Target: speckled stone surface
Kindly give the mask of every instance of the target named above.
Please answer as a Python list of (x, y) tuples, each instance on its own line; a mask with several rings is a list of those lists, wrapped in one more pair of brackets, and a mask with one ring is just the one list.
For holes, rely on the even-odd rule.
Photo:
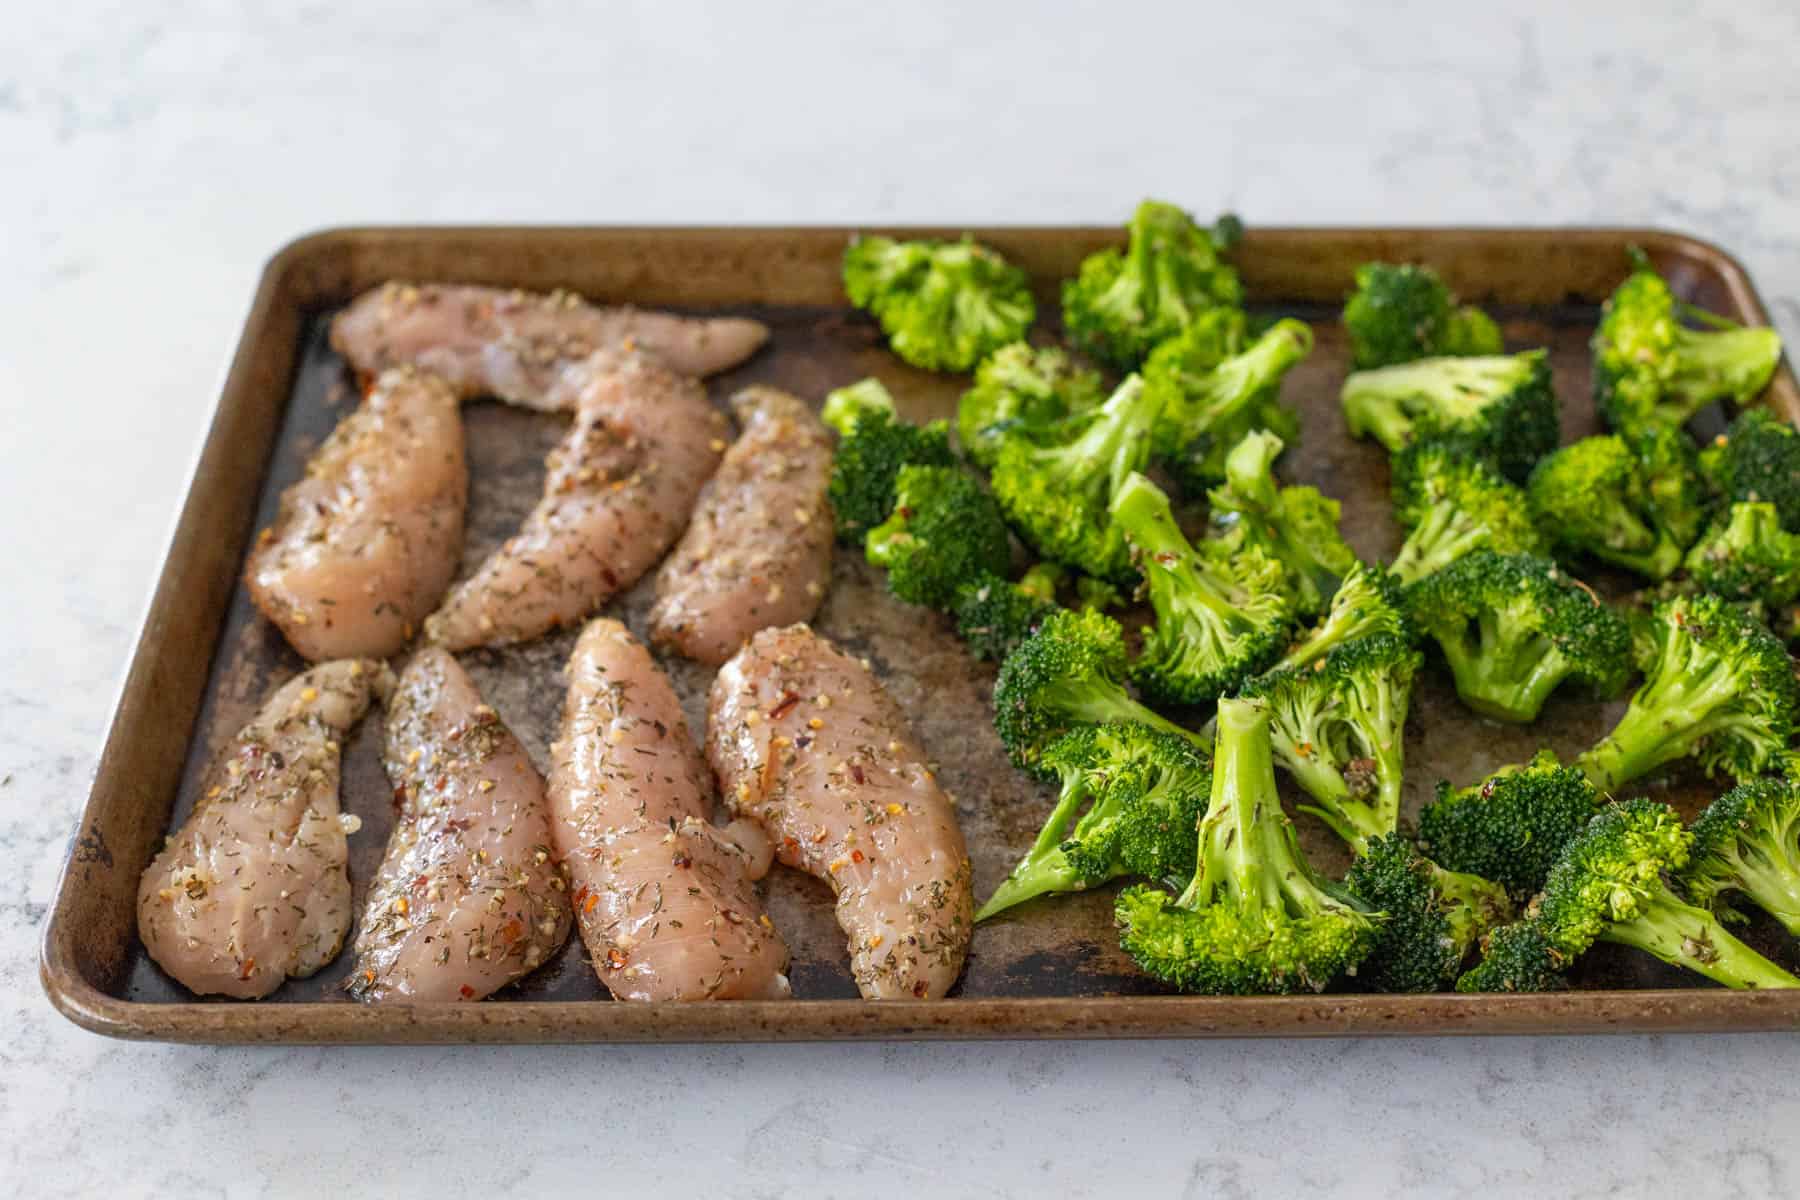
[(1790, 339), (1800, 337), (1800, 8), (1758, 0), (1695, 16), (1641, 4), (1487, 5), (1480, 14), (1378, 2), (1332, 17), (1268, 10), (1175, 18), (1125, 3), (1077, 11), (915, 3), (886, 20), (871, 6), (624, 4), (582, 15), (548, 3), (333, 5), (233, 3), (31, 5), (10, 16), (0, 61), (0, 542), (10, 559), (0, 600), (0, 839), (15, 864), (0, 883), (0, 1189), (25, 1195), (553, 1194), (574, 1189), (662, 1195), (1191, 1195), (1796, 1195), (1800, 1044), (1793, 1037), (692, 1048), (221, 1050), (116, 1044), (81, 1033), (51, 1012), (36, 986), (35, 941), (130, 646), (256, 270), (274, 247), (305, 228), (362, 221), (647, 222), (1112, 221), (1146, 191), (1265, 223), (1642, 223), (1674, 226), (1722, 242), (1746, 261)]

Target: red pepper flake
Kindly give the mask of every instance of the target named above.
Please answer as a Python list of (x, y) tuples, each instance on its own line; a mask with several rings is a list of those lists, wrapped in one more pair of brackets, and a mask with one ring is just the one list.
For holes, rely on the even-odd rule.
[(240, 967), (239, 980), (244, 981), (249, 980), (254, 973), (255, 969), (256, 961), (253, 956), (244, 960)]
[(574, 896), (574, 901), (577, 907), (581, 907), (583, 903), (589, 896), (590, 889), (585, 884), (578, 888)]
[(581, 910), (584, 914), (591, 913), (596, 906), (598, 901), (598, 895), (596, 893), (588, 895), (582, 906)]
[(606, 958), (610, 968), (616, 970), (622, 968), (627, 960), (626, 955), (615, 948), (609, 948), (606, 954)]
[(791, 856), (797, 854), (800, 848), (800, 844), (797, 839), (790, 835), (783, 838), (781, 844), (782, 852), (787, 855)]
[(501, 931), (501, 937), (503, 941), (510, 943), (517, 940), (523, 933), (523, 925), (516, 917), (508, 921)]
[(420, 874), (412, 881), (411, 890), (415, 891), (419, 891), (427, 887), (430, 881), (428, 874)]
[(922, 999), (926, 998), (927, 988), (927, 983), (923, 980), (917, 980), (912, 988), (912, 993), (915, 998)]
[(851, 858), (854, 863), (861, 863), (866, 860), (864, 854), (859, 850), (852, 850)]
[(768, 715), (770, 720), (779, 720), (794, 708), (800, 701), (800, 697), (791, 693), (784, 693), (780, 702)]
[(393, 796), (393, 802), (397, 808), (404, 807), (406, 799), (406, 787), (403, 783), (394, 787)]
[(677, 851), (673, 858), (673, 865), (678, 868), (685, 869), (691, 867), (692, 863), (691, 857), (684, 851)]
[(865, 775), (860, 764), (852, 763), (850, 768), (850, 772), (856, 784), (861, 785), (866, 783)]
[(721, 909), (721, 914), (729, 924), (739, 925), (743, 923), (743, 917), (730, 908)]

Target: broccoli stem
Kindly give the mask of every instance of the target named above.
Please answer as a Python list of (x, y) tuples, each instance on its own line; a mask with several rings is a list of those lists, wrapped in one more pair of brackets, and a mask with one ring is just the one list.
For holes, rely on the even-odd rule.
[(1042, 694), (1045, 706), (1066, 714), (1073, 724), (1089, 723), (1098, 724), (1120, 721), (1136, 721), (1193, 740), (1194, 735), (1115, 688), (1078, 680), (1047, 686)]
[(1364, 855), (1372, 839), (1393, 833), (1397, 827), (1401, 802), (1400, 771), (1389, 755), (1381, 755), (1379, 768), (1381, 781), (1373, 803), (1354, 799), (1344, 779), (1334, 768), (1320, 765), (1316, 758), (1287, 762), (1290, 772), (1316, 803), (1297, 807), (1321, 820), (1358, 856)]
[(1352, 408), (1347, 405), (1346, 411), (1352, 436), (1371, 436), (1391, 453), (1397, 453), (1413, 441), (1415, 422), (1399, 400), (1391, 396), (1372, 395), (1359, 398), (1360, 402)]
[(1648, 683), (1634, 696), (1622, 718), (1609, 734), (1574, 762), (1602, 792), (1611, 792), (1669, 762), (1680, 759), (1711, 732), (1732, 722), (1729, 715), (1720, 720), (1715, 711), (1731, 702), (1742, 684), (1728, 665), (1714, 660), (1703, 672), (1694, 672), (1677, 646), (1685, 640), (1669, 636)]
[(1088, 788), (1078, 786), (1065, 789), (1027, 854), (976, 913), (974, 920), (979, 923), (1005, 910), (1042, 895), (1078, 889), (1082, 886), (1076, 872), (1061, 849), (1072, 823), (1088, 795)]
[(1763, 855), (1757, 855), (1752, 861), (1740, 855), (1735, 858), (1737, 879), (1745, 893), (1762, 909), (1777, 920), (1792, 935), (1800, 938), (1800, 880), (1787, 868)]
[(1668, 963), (1697, 972), (1728, 987), (1739, 989), (1800, 987), (1800, 980), (1771, 962), (1731, 935), (1711, 912), (1682, 901), (1659, 882), (1638, 917), (1608, 924), (1599, 939), (1643, 950)]
[(1402, 583), (1408, 584), (1432, 574), (1481, 546), (1486, 531), (1454, 505), (1439, 503), (1433, 507), (1408, 535), (1390, 568)]
[(1485, 610), (1476, 620), (1479, 635), (1471, 646), (1468, 638), (1439, 640), (1454, 677), (1459, 695), (1472, 710), (1493, 719), (1515, 723), (1530, 720), (1569, 671), (1568, 661), (1548, 640), (1535, 636), (1521, 640), (1490, 612)]
[(1272, 742), (1266, 731), (1271, 718), (1265, 705), (1230, 700), (1222, 701), (1215, 717), (1218, 730), (1214, 761), (1210, 812), (1226, 805), (1236, 837), (1208, 838), (1203, 827), (1200, 867), (1175, 904), (1179, 908), (1196, 909), (1208, 906), (1228, 883), (1235, 885), (1238, 906), (1247, 913), (1281, 907), (1280, 881), (1261, 868), (1261, 863), (1285, 861), (1279, 854), (1271, 858), (1261, 844), (1261, 833), (1271, 824), (1261, 816), (1261, 803), (1276, 803)]

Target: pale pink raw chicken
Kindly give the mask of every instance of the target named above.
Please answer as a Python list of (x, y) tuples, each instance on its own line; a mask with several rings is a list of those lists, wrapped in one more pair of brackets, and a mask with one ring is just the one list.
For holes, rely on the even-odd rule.
[(826, 881), (837, 893), (837, 917), (848, 939), (852, 974), (866, 999), (942, 998), (958, 977), (967, 953), (973, 923), (972, 867), (950, 799), (939, 786), (905, 717), (866, 667), (802, 625), (759, 632), (716, 676), (710, 699), (707, 751), (722, 794), (733, 813), (759, 821), (770, 833), (778, 859)]
[(780, 999), (789, 996), (787, 946), (769, 919), (753, 885), (771, 865), (767, 842), (754, 827), (715, 828), (707, 819), (709, 790), (705, 767), (672, 688), (645, 648), (619, 622), (602, 618), (588, 623), (568, 664), (569, 686), (559, 740), (552, 747), (550, 787), (558, 850), (567, 862), (579, 929), (601, 982), (620, 1000)]
[(347, 987), (358, 999), (433, 1002), (481, 999), (539, 967), (560, 949), (571, 927), (568, 888), (555, 853), (544, 783), (520, 743), (481, 696), (465, 669), (445, 650), (427, 646), (412, 659), (401, 674), (387, 716), (384, 761), (399, 812), (381, 865), (369, 889), (355, 943), (358, 960)]
[(376, 698), (393, 686), (387, 667), (375, 661), (349, 660), (316, 665), (277, 690), (209, 766), (192, 813), (142, 873), (138, 895), (138, 931), (151, 958), (192, 992), (248, 999), (265, 997), (290, 977), (309, 976), (336, 958), (352, 919), (347, 837), (360, 823), (340, 810), (340, 742)]
[(809, 620), (817, 612), (830, 577), (834, 522), (827, 494), (833, 463), (832, 435), (811, 409), (795, 397), (774, 389), (754, 386), (732, 398), (744, 429), (702, 492), (685, 535), (657, 573), (658, 598), (650, 617), (652, 640), (687, 657), (714, 666), (726, 661), (758, 629)]
[(582, 365), (581, 404), (570, 432), (550, 455), (543, 497), (516, 534), (457, 586), (426, 623), (426, 636), (452, 650), (529, 640), (562, 625), (578, 622), (635, 581), (659, 560), (686, 525), (700, 489), (716, 468), (725, 446), (726, 418), (708, 403), (702, 386), (640, 357), (602, 354)]
[(463, 426), (455, 397), (441, 380), (405, 366), (381, 374), (360, 406), (343, 419), (307, 463), (305, 477), (284, 491), (274, 523), (259, 534), (248, 559), (246, 579), (252, 601), (308, 660), (390, 656), (402, 648), (441, 599), (461, 553), (467, 485)]
[(333, 320), (331, 343), (360, 372), (369, 375), (399, 364), (412, 364), (440, 375), (464, 398), (491, 395), (516, 405), (545, 411), (574, 410), (580, 389), (566, 385), (564, 371), (599, 350), (643, 352), (679, 374), (702, 377), (737, 365), (765, 344), (769, 330), (759, 322), (742, 318), (691, 318), (625, 307), (599, 308), (567, 290), (544, 294), (466, 285), (416, 284), (394, 281), (363, 294)]

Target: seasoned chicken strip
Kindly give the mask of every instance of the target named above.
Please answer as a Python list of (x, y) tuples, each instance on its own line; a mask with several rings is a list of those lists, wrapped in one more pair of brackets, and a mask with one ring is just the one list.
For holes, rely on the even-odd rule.
[(284, 492), (274, 524), (261, 532), (247, 562), (246, 581), (254, 602), (307, 660), (391, 656), (407, 642), (444, 594), (461, 553), (467, 485), (463, 428), (455, 398), (443, 381), (406, 366), (383, 372), (362, 404), (340, 422), (308, 462), (305, 477)]
[(676, 373), (692, 376), (710, 375), (744, 361), (766, 342), (769, 330), (758, 321), (739, 318), (689, 318), (628, 308), (597, 308), (569, 291), (538, 294), (475, 286), (391, 282), (360, 296), (332, 322), (331, 343), (358, 371), (368, 375), (406, 362), (442, 375), (462, 398), (491, 395), (513, 404), (546, 411), (573, 410), (577, 401), (575, 390), (563, 385), (564, 370), (600, 350), (642, 350)]
[(758, 629), (807, 621), (817, 612), (830, 577), (834, 524), (826, 492), (832, 472), (833, 448), (830, 433), (810, 408), (788, 393), (756, 386), (739, 393), (731, 402), (744, 429), (699, 497), (694, 516), (676, 550), (664, 563), (657, 577), (658, 600), (650, 616), (652, 640), (689, 658), (715, 666), (725, 661)]
[(139, 931), (148, 953), (165, 971), (195, 993), (255, 999), (273, 992), (286, 978), (310, 976), (337, 956), (352, 920), (347, 837), (357, 826), (356, 818), (339, 813), (340, 739), (393, 683), (387, 668), (378, 662), (353, 660), (316, 665), (280, 688), (209, 766), (195, 810), (143, 872), (138, 893)]
[(725, 446), (726, 418), (709, 405), (702, 386), (639, 357), (599, 354), (585, 364), (581, 404), (569, 434), (549, 456), (544, 496), (517, 534), (453, 590), (426, 625), (427, 636), (451, 649), (529, 640), (563, 624), (579, 621), (654, 566), (686, 525), (699, 490), (715, 470)]
[(569, 870), (579, 928), (601, 982), (620, 1000), (780, 999), (788, 996), (787, 949), (752, 885), (771, 865), (767, 843), (753, 827), (716, 828), (706, 820), (708, 786), (705, 769), (673, 690), (644, 647), (617, 621), (596, 618), (582, 633), (569, 663), (569, 688), (559, 740), (553, 745), (550, 790), (558, 848)]
[(837, 893), (837, 917), (849, 940), (853, 976), (866, 999), (942, 998), (964, 964), (972, 928), (971, 864), (950, 800), (937, 784), (903, 715), (867, 669), (803, 625), (761, 631), (719, 672), (711, 692), (707, 750), (722, 793), (734, 813), (761, 821), (773, 838), (778, 859), (827, 881)]
[(571, 924), (567, 887), (555, 855), (544, 782), (519, 742), (481, 697), (472, 679), (449, 653), (428, 646), (402, 671), (387, 718), (384, 763), (400, 811), (382, 863), (369, 889), (355, 945), (358, 961), (348, 989), (361, 1000), (453, 1001), (481, 999), (539, 967), (561, 948)]

